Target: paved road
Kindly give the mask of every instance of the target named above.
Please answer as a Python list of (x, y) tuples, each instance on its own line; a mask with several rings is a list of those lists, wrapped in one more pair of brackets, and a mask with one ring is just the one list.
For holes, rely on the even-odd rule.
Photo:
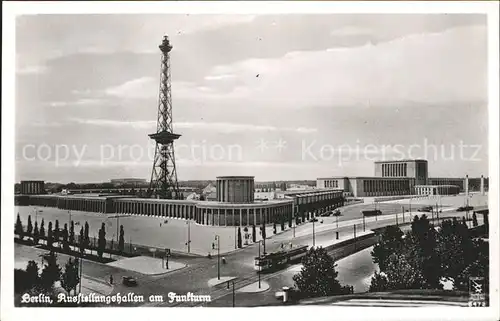
[[(138, 286), (134, 288), (128, 288), (118, 283), (113, 290), (113, 293), (122, 293), (133, 292), (147, 297), (152, 294), (160, 294), (165, 296), (171, 291), (182, 295), (188, 292), (200, 294), (210, 294), (214, 300), (218, 298), (223, 298), (230, 292), (225, 288), (225, 284), (210, 288), (207, 283), (209, 279), (217, 277), (217, 257), (211, 259), (203, 258), (186, 258), (183, 262), (189, 265), (185, 268), (166, 274), (157, 276), (148, 276), (94, 262), (84, 260), (83, 271), (85, 275), (105, 280), (112, 274), (115, 280), (120, 280), (123, 275), (130, 275), (138, 278)], [(253, 262), (258, 253), (258, 244), (254, 244), (232, 253), (226, 254), (227, 263), (220, 266), (221, 276), (232, 276), (237, 277), (235, 287), (237, 289), (257, 281), (258, 277), (253, 268)], [(316, 232), (315, 239), (316, 245), (333, 242), (335, 238), (335, 232), (339, 232), (341, 240), (345, 239), (353, 233), (353, 224), (345, 221), (336, 228), (336, 224), (331, 217), (328, 224), (325, 218), (323, 224), (318, 222), (314, 224)], [(293, 236), (293, 231), (289, 230), (266, 241), (266, 251), (271, 252), (280, 248), (282, 243), (297, 245), (303, 244), (312, 245), (312, 235), (308, 233), (299, 233), (297, 227), (295, 239)], [(396, 220), (389, 216), (376, 218), (376, 222), (371, 219), (366, 220), (366, 230), (394, 224)], [(30, 251), (19, 251), (16, 244), (16, 256), (26, 256), (39, 260), (38, 256), (43, 250), (27, 247)], [(266, 276), (273, 288), (280, 285), (278, 276), (284, 271), (280, 271), (275, 274)], [(353, 250), (353, 245), (340, 249), (332, 253), (337, 259), (346, 253)], [(165, 302), (158, 304), (146, 304), (146, 306), (176, 306)], [(312, 222), (301, 226), (304, 231), (308, 229), (312, 230)], [(357, 228), (358, 234), (362, 229), (362, 220), (357, 220)], [(59, 260), (65, 263), (67, 259), (66, 255), (59, 254)], [(238, 296), (247, 296), (255, 298), (254, 294), (242, 294)], [(369, 244), (363, 244), (364, 247), (372, 246), (373, 242)], [(358, 243), (359, 248), (363, 247)]]

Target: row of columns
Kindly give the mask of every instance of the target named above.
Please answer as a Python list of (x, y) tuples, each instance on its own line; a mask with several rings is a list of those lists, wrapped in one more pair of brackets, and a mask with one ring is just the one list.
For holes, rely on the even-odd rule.
[(393, 163), (391, 164), (382, 164), (382, 171), (383, 177), (406, 177), (407, 175), (407, 163)]
[(244, 179), (218, 178), (216, 184), (216, 193), (217, 201), (221, 202), (236, 203), (252, 203), (254, 200), (254, 182), (253, 178)]
[(80, 211), (94, 212), (101, 213), (106, 213), (107, 211), (106, 203), (106, 199), (79, 199), (63, 198), (59, 198), (57, 202), (57, 208), (64, 209)]
[(188, 219), (192, 219), (198, 224), (218, 226), (245, 226), (254, 224), (271, 223), (275, 218), (279, 223), (281, 219), (286, 219), (292, 215), (293, 209), (293, 203), (282, 205), (274, 205), (270, 207), (246, 208), (200, 208), (193, 204), (178, 204), (138, 202), (131, 201), (123, 202), (118, 201), (115, 206), (116, 213), (122, 213), (166, 217)]
[(316, 217), (318, 215), (335, 209), (344, 205), (342, 198), (336, 198), (338, 199), (324, 201), (322, 202), (306, 204), (301, 204), (296, 206), (296, 212), (295, 216), (301, 218), (302, 222), (308, 220), (312, 217)]
[(184, 204), (156, 202), (121, 201), (119, 199), (115, 204), (115, 212), (118, 213), (137, 214), (141, 215), (156, 216), (177, 218), (190, 219), (194, 219), (194, 204)]
[(243, 226), (267, 224), (275, 222), (279, 224), (282, 220), (285, 221), (291, 220), (293, 212), (293, 203), (290, 203), (281, 205), (275, 205), (268, 207), (240, 208), (196, 208), (195, 220), (198, 224), (217, 226)]
[(461, 189), (457, 186), (416, 186), (415, 188), (417, 196), (418, 195), (455, 195), (459, 193), (459, 189)]
[(336, 180), (325, 180), (324, 185), (325, 188), (339, 188), (338, 179), (334, 179)]
[(21, 181), (21, 194), (27, 194), (32, 195), (43, 194), (45, 193), (44, 182), (42, 181)]
[(337, 191), (326, 191), (328, 192), (323, 192), (306, 194), (300, 195), (300, 194), (296, 196), (297, 202), (295, 203), (300, 204), (305, 204), (314, 203), (327, 200), (335, 200), (341, 198), (343, 194), (343, 192)]

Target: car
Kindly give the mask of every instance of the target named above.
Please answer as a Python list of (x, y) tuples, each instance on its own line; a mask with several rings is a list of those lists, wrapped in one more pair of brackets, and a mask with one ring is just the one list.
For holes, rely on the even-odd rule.
[(122, 279), (122, 283), (127, 286), (135, 286), (137, 285), (137, 281), (134, 277), (128, 276), (123, 276)]
[(419, 208), (418, 211), (421, 212), (432, 212), (433, 208), (432, 206), (424, 206), (426, 207)]
[(312, 218), (311, 217), (310, 222), (316, 222), (319, 220), (316, 218)]
[(465, 211), (469, 211), (473, 210), (474, 207), (472, 206), (465, 206), (457, 208), (457, 211), (460, 212)]
[(340, 216), (341, 214), (340, 209), (339, 211), (338, 209), (334, 211), (333, 214), (335, 216)]

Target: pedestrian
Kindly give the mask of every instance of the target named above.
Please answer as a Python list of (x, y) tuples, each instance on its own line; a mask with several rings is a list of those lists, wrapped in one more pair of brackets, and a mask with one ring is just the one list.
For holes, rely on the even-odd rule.
[(109, 279), (110, 281), (111, 286), (113, 283), (113, 277), (111, 274)]

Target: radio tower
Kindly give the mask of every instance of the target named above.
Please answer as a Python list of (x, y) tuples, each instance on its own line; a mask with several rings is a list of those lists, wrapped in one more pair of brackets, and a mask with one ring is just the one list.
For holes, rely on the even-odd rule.
[(168, 199), (175, 199), (180, 197), (175, 163), (174, 146), (173, 142), (181, 136), (173, 133), (172, 118), (171, 84), (170, 77), (170, 52), (173, 48), (169, 41), (168, 36), (164, 36), (162, 43), (159, 47), (162, 53), (159, 97), (156, 133), (149, 135), (156, 143), (154, 159), (149, 189), (148, 194), (157, 198)]

